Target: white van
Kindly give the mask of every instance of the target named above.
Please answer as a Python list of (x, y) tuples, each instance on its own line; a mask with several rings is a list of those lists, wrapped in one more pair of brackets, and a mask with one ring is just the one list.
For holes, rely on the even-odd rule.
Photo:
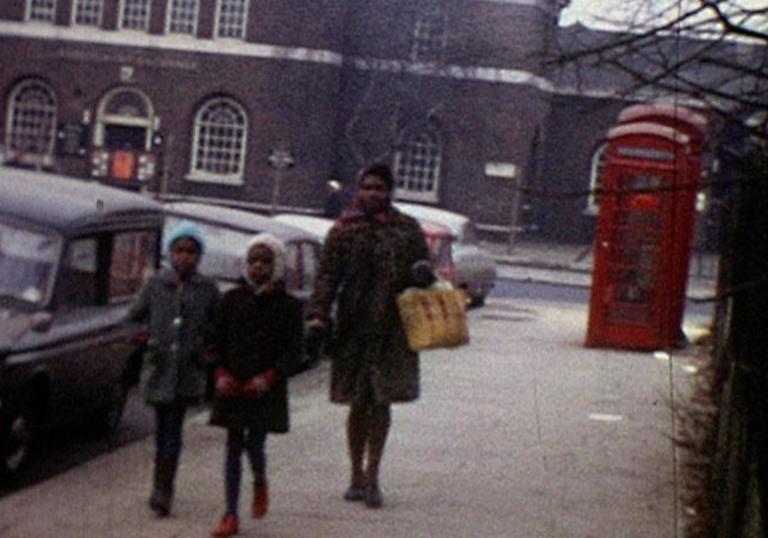
[(333, 219), (311, 215), (298, 214), (292, 213), (283, 213), (271, 217), (275, 220), (301, 229), (308, 233), (313, 235), (320, 243), (324, 242), (326, 236), (335, 222)]

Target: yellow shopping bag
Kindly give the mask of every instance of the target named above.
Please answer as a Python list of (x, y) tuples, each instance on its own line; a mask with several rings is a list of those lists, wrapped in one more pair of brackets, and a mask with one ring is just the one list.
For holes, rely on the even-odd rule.
[(469, 340), (466, 311), (467, 299), (465, 292), (461, 290), (449, 288), (434, 287), (425, 289), (410, 288), (401, 293), (397, 298), (398, 307), (402, 323), (407, 336), (410, 348), (415, 351), (436, 348), (450, 348), (467, 344)]

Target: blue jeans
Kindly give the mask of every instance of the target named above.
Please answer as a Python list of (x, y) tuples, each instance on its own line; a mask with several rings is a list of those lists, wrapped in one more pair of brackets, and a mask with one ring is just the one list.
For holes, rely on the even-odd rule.
[(183, 442), (182, 437), (183, 423), (187, 407), (186, 404), (175, 402), (168, 404), (159, 404), (155, 406), (156, 422), (155, 440), (157, 457), (167, 460), (177, 460), (180, 454)]
[(225, 467), (226, 513), (230, 515), (238, 515), (238, 510), (242, 468), (242, 452), (245, 450), (253, 472), (255, 487), (266, 485), (266, 458), (265, 449), (266, 433), (262, 431), (255, 431), (251, 429), (228, 428), (227, 433), (227, 438)]

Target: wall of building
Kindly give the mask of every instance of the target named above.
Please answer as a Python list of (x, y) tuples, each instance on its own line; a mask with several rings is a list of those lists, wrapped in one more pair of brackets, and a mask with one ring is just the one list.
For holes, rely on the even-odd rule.
[[(274, 148), (289, 149), (296, 164), (282, 175), (280, 205), (319, 212), (327, 195), (325, 180), (337, 177), (350, 189), (359, 167), (373, 160), (392, 161), (405, 128), (428, 124), (437, 131), (442, 145), (439, 186), (434, 205), (467, 213), (487, 229), (500, 234), (509, 229), (522, 204), (529, 205), (541, 232), (556, 238), (584, 238), (590, 219), (575, 227), (568, 222), (582, 217), (577, 203), (552, 217), (553, 204), (544, 199), (520, 199), (518, 186), (545, 183), (552, 187), (574, 187), (574, 170), (584, 168), (587, 149), (572, 144), (591, 143), (604, 126), (598, 114), (571, 109), (571, 97), (556, 97), (555, 88), (543, 75), (542, 55), (556, 30), (556, 8), (551, 1), (440, 1), (446, 23), (446, 45), (436, 62), (413, 61), (414, 22), (429, 3), (400, 0), (372, 0), (368, 2), (251, 0), (247, 39), (240, 41), (213, 39), (215, 0), (201, 0), (197, 37), (164, 34), (165, 0), (154, 0), (149, 33), (117, 31), (117, 1), (106, 1), (102, 29), (71, 27), (71, 0), (59, 0), (56, 25), (23, 22), (24, 1), (15, 0), (0, 7), (1, 116), (7, 117), (8, 96), (19, 79), (41, 77), (56, 93), (59, 121), (92, 123), (103, 96), (118, 87), (139, 89), (153, 105), (164, 173), (149, 185), (150, 189), (185, 196), (208, 197), (263, 207), (271, 202), (275, 172), (266, 159)], [(211, 96), (226, 96), (241, 104), (248, 115), (248, 136), (242, 185), (189, 180), (195, 112)], [(88, 176), (91, 166), (88, 157), (56, 156), (56, 168), (69, 175)], [(513, 168), (515, 177), (488, 176), (487, 166), (494, 163)], [(590, 133), (567, 140), (566, 132), (585, 127)]]
[(580, 97), (572, 95), (561, 95), (551, 98), (551, 111), (544, 126), (541, 144), (540, 171), (530, 184), (533, 192), (526, 197), (526, 202), (532, 209), (528, 224), (539, 237), (557, 241), (582, 242), (592, 240), (596, 216), (587, 211), (588, 192), (593, 155), (602, 142), (609, 128), (613, 126), (620, 111), (630, 103), (614, 99)]
[(476, 81), (471, 83), (436, 77), (401, 77), (394, 73), (345, 71), (345, 91), (339, 121), (336, 146), (338, 153), (337, 167), (340, 177), (352, 178), (364, 163), (374, 160), (387, 160), (398, 145), (398, 133), (411, 124), (433, 126), (440, 134), (443, 145), (440, 186), (436, 205), (469, 214), (479, 222), (499, 226), (508, 226), (516, 191), (513, 180), (486, 176), (485, 167), (488, 162), (514, 163), (518, 169), (518, 180), (526, 176), (532, 138), (537, 126), (543, 122), (548, 110), (548, 96), (530, 86)]
[[(164, 35), (164, 4), (154, 1), (149, 33), (116, 31), (116, 2), (106, 3), (102, 29), (70, 26), (70, 1), (58, 2), (57, 25), (7, 21), (23, 17), (23, 4), (4, 8), (4, 31), (0, 31), (0, 63), (5, 66), (0, 81), (0, 114), (6, 118), (9, 94), (21, 79), (41, 79), (52, 89), (57, 99), (57, 122), (83, 122), (92, 133), (98, 106), (108, 91), (123, 87), (141, 91), (154, 107), (155, 132), (162, 137), (162, 144), (156, 148), (163, 160), (165, 174), (149, 185), (150, 189), (185, 195), (225, 198), (247, 203), (271, 203), (274, 171), (267, 161), (270, 151), (280, 147), (291, 151), (295, 165), (284, 173), (280, 203), (293, 206), (322, 206), (323, 186), (317, 178), (330, 177), (333, 158), (333, 136), (339, 97), (341, 55), (345, 2), (330, 0), (323, 2), (293, 2), (293, 17), (285, 16), (283, 3), (251, 1), (247, 39), (243, 41), (212, 40), (214, 1), (201, 2), (197, 37)], [(220, 185), (215, 182), (189, 181), (194, 115), (202, 103), (214, 96), (230, 97), (244, 107), (249, 122), (243, 185)], [(55, 157), (55, 168), (62, 173), (87, 177), (91, 169), (88, 156)], [(8, 126), (3, 121), (3, 140)]]

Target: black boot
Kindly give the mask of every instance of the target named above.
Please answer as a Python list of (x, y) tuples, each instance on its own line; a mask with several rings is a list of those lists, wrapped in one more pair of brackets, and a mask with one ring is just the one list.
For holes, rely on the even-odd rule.
[(155, 463), (153, 485), (153, 489), (149, 501), (149, 506), (160, 517), (165, 517), (169, 515), (173, 499), (175, 478), (178, 460), (173, 458), (164, 458), (157, 456)]

